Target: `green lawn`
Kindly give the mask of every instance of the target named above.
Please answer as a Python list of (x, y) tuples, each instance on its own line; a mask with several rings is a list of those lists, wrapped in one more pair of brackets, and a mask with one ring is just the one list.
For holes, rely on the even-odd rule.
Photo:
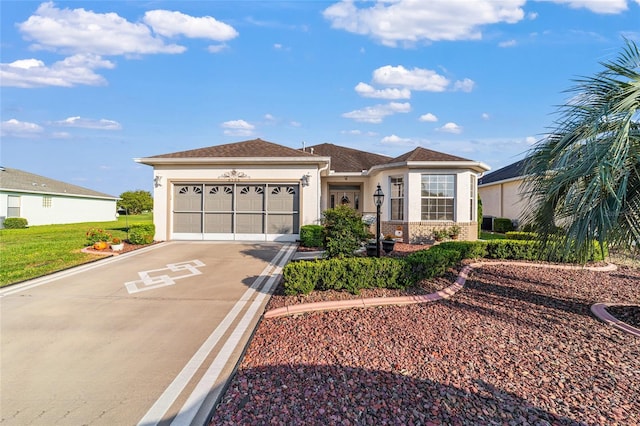
[(506, 237), (504, 234), (492, 232), (482, 231), (479, 238), (483, 240), (505, 239)]
[(152, 224), (152, 213), (132, 216), (120, 216), (117, 221), (93, 223), (86, 223), (59, 225), (33, 226), (26, 229), (0, 229), (0, 287), (45, 275), (57, 271), (92, 261), (100, 256), (80, 252), (86, 245), (86, 232), (92, 228), (101, 228), (112, 234), (124, 240), (127, 236), (127, 227), (136, 224)]

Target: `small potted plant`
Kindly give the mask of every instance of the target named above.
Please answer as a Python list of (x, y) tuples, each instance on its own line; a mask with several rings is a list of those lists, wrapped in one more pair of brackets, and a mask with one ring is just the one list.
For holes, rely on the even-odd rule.
[(382, 245), (383, 249), (387, 254), (394, 250), (394, 247), (396, 242), (393, 236), (389, 234), (385, 236), (382, 242)]
[(449, 233), (447, 229), (434, 229), (432, 232), (434, 240), (438, 242), (442, 241), (448, 237)]
[(461, 231), (461, 227), (457, 225), (454, 225), (449, 228), (448, 229), (448, 235), (451, 239), (456, 240), (457, 240), (459, 236)]
[(124, 244), (122, 240), (121, 239), (117, 237), (113, 237), (110, 246), (111, 244), (111, 249), (114, 251), (119, 251), (123, 250), (124, 246)]

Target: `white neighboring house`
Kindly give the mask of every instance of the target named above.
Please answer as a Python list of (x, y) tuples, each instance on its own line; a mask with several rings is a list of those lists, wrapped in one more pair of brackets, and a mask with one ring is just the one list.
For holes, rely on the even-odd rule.
[(524, 180), (524, 174), (525, 160), (523, 159), (481, 177), (478, 183), (478, 189), (483, 207), (483, 217), (506, 218), (511, 219), (514, 224), (518, 224), (522, 219), (523, 212), (527, 208), (530, 201), (529, 198), (523, 195), (521, 186)]
[(376, 210), (373, 195), (379, 183), (385, 196), (381, 211), (381, 231), (408, 242), (418, 242), (428, 238), (434, 230), (458, 225), (461, 229), (460, 239), (477, 240), (477, 178), (490, 168), (483, 163), (419, 147), (398, 157), (393, 158), (331, 144), (321, 144), (298, 150), (258, 139), (140, 158), (135, 161), (154, 167), (154, 222), (156, 229), (155, 240), (247, 240), (292, 241), (298, 240), (301, 225), (320, 223), (324, 210), (341, 205), (349, 205), (368, 218), (375, 217)]
[(119, 198), (113, 196), (30, 173), (16, 169), (0, 167), (0, 228), (7, 217), (21, 217), (27, 219), (29, 226), (72, 223), (116, 221), (116, 203)]

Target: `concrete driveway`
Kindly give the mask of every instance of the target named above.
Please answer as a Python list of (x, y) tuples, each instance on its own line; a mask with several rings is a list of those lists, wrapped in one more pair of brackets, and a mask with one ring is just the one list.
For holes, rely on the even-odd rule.
[(179, 425), (204, 424), (258, 322), (270, 294), (280, 278), (281, 269), (295, 251), (295, 245), (268, 243), (169, 242), (0, 290), (0, 394), (0, 423), (10, 425)]

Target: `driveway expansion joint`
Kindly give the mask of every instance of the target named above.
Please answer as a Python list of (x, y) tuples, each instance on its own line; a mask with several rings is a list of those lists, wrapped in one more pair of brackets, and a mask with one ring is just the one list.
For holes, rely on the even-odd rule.
[[(419, 295), (392, 297), (382, 297), (334, 301), (328, 301), (291, 305), (266, 311), (263, 318), (273, 318), (311, 312), (357, 308), (396, 305), (404, 305), (431, 302), (448, 299), (463, 288), (467, 279), (474, 270), (486, 265), (503, 265), (537, 267), (570, 270), (582, 269), (591, 271), (604, 272), (614, 271), (618, 267), (614, 264), (608, 263), (603, 266), (585, 266), (519, 262), (489, 261), (485, 262), (475, 262), (464, 266), (453, 284), (437, 292), (424, 295)], [(610, 324), (616, 325), (615, 321), (607, 320)], [(595, 316), (601, 317), (594, 312)]]

